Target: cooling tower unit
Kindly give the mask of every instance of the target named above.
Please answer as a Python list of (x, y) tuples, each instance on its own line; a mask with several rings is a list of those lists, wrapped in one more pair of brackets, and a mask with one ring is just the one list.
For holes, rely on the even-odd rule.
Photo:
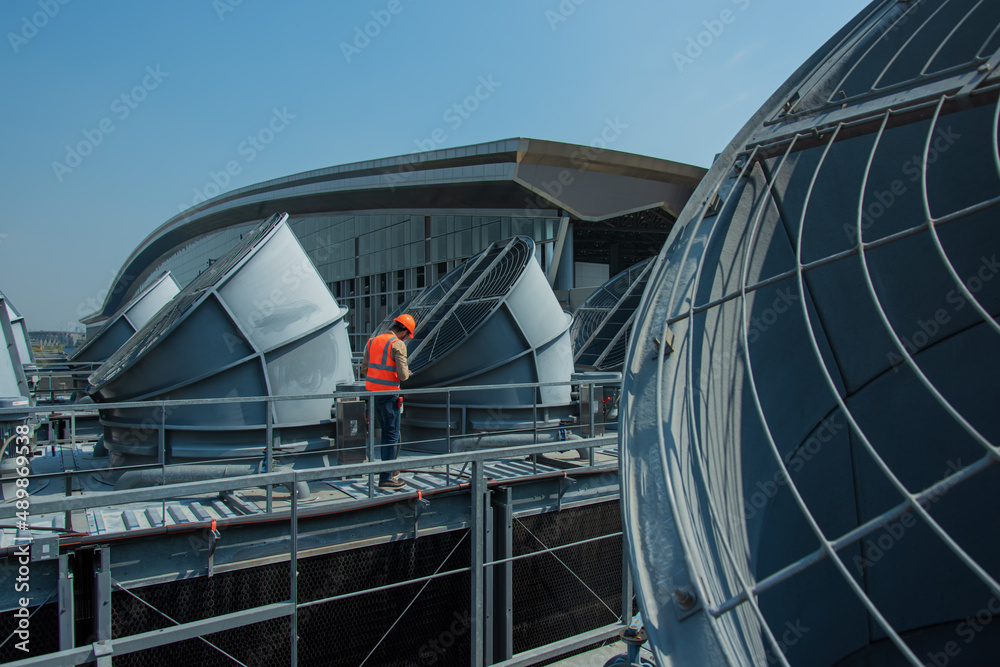
[(874, 2), (807, 61), (741, 130), (691, 197), (655, 264), (637, 316), (625, 365), (621, 430), (624, 523), (643, 616), (660, 665), (983, 665), (1000, 661), (1000, 459), (996, 388), (1000, 370), (1000, 154), (998, 150), (1000, 2)]
[[(495, 389), (454, 392), (451, 397), (451, 435), (458, 436), (510, 430), (555, 427), (570, 413), (570, 386), (512, 387), (514, 383), (569, 382), (573, 371), (571, 342), (569, 336), (570, 317), (561, 308), (534, 255), (534, 242), (527, 237), (520, 236), (494, 243), (412, 299), (405, 309), (416, 319), (415, 337), (407, 342), (409, 366), (415, 375), (402, 389), (451, 386), (496, 385)], [(404, 441), (440, 438), (448, 429), (447, 400), (445, 394), (425, 394), (408, 397), (402, 421)], [(490, 446), (525, 440), (523, 435), (487, 441), (475, 438), (457, 439), (457, 447)]]
[(628, 340), (634, 323), (635, 312), (647, 283), (653, 259), (648, 259), (622, 271), (592, 293), (575, 313), (571, 333), (576, 369), (583, 371), (620, 371), (624, 362)]
[(168, 303), (179, 293), (180, 289), (170, 272), (166, 272), (116, 313), (88, 340), (73, 353), (70, 361), (102, 363), (123, 346), (131, 336), (148, 322)]
[[(353, 380), (350, 349), (343, 317), (347, 309), (339, 307), (286, 222), (287, 213), (273, 216), (245, 236), (237, 247), (211, 264), (90, 377), (89, 393), (99, 402), (166, 399), (192, 399), (333, 394), (336, 384)], [(115, 455), (130, 457), (159, 457), (161, 422), (165, 460), (178, 461), (262, 455), (269, 421), (264, 402), (230, 403), (187, 406), (101, 409), (106, 447)], [(273, 402), (270, 415), (276, 452), (284, 453), (328, 447), (331, 397)]]
[[(0, 408), (27, 407), (30, 401), (29, 385), (24, 370), (24, 363), (33, 357), (21, 355), (30, 355), (31, 349), (26, 336), (27, 332), (24, 321), (2, 293), (0, 293), (0, 332), (5, 347), (0, 356)], [(12, 423), (22, 421), (28, 416), (24, 413), (0, 415), (0, 436), (9, 437), (7, 426)], [(12, 316), (17, 318), (12, 322)]]

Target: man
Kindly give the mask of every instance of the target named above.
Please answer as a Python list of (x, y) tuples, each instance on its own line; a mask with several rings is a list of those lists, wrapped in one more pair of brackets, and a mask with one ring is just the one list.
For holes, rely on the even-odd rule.
[[(412, 376), (407, 364), (407, 349), (402, 339), (413, 338), (415, 327), (414, 319), (408, 314), (402, 314), (395, 319), (389, 332), (370, 338), (366, 345), (360, 373), (366, 378), (366, 390), (382, 392), (374, 396), (374, 408), (381, 430), (380, 458), (384, 461), (395, 460), (398, 454), (401, 401), (399, 394), (400, 383)], [(407, 485), (399, 477), (400, 471), (380, 473), (379, 488), (402, 489)]]

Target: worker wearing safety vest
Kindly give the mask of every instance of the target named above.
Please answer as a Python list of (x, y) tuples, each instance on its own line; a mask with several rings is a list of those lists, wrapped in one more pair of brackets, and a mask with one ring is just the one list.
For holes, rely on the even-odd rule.
[[(400, 384), (411, 376), (407, 362), (407, 349), (402, 339), (414, 337), (415, 320), (408, 314), (403, 314), (395, 318), (389, 332), (368, 339), (362, 361), (361, 373), (366, 379), (366, 390), (382, 392), (374, 396), (374, 411), (381, 429), (380, 458), (384, 461), (395, 460), (399, 450), (398, 444), (402, 398), (399, 394)], [(380, 473), (379, 488), (402, 489), (407, 485), (399, 477), (400, 471)]]

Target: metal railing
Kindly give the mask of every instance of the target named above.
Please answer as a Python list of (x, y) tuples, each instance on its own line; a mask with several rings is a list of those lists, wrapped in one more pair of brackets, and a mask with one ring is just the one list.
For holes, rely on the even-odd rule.
[[(583, 582), (558, 556), (565, 550), (622, 537), (620, 532), (542, 548), (528, 553), (498, 558), (487, 551), (489, 488), (498, 484), (487, 477), (485, 466), (493, 460), (532, 459), (565, 450), (586, 448), (590, 454), (571, 474), (602, 475), (615, 487), (614, 497), (604, 497), (601, 502), (617, 499), (617, 462), (595, 466), (594, 449), (618, 443), (613, 423), (607, 436), (402, 458), (390, 461), (374, 461), (374, 428), (369, 428), (365, 448), (369, 462), (274, 472), (273, 462), (278, 453), (271, 438), (273, 402), (309, 398), (317, 396), (228, 398), (133, 402), (92, 405), (35, 406), (27, 409), (35, 420), (66, 412), (71, 418), (70, 438), (52, 441), (55, 446), (77, 446), (74, 417), (84, 410), (145, 407), (160, 411), (156, 429), (160, 452), (156, 464), (119, 466), (117, 471), (169, 467), (165, 447), (166, 414), (171, 406), (266, 402), (268, 444), (264, 453), (268, 471), (252, 475), (74, 496), (70, 484), (66, 484), (66, 497), (32, 497), (31, 516), (69, 514), (73, 512), (128, 503), (163, 502), (171, 498), (211, 495), (242, 489), (264, 487), (267, 491), (266, 511), (279, 520), (288, 519), (289, 598), (285, 601), (112, 639), (109, 610), (98, 640), (86, 646), (74, 646), (72, 627), (60, 639), (60, 651), (9, 663), (15, 665), (110, 664), (109, 658), (191, 639), (233, 629), (281, 618), (289, 618), (290, 653), (287, 664), (298, 664), (298, 621), (300, 612), (312, 607), (395, 588), (461, 575), (470, 577), (470, 665), (493, 664), (488, 650), (485, 602), (488, 578), (499, 568), (510, 568), (515, 562), (542, 557), (555, 558), (579, 580)], [(300, 601), (297, 585), (301, 503), (298, 484), (360, 475), (368, 480), (368, 499), (374, 497), (374, 475), (404, 468), (416, 462), (421, 468), (462, 466), (460, 490), (469, 492), (467, 534), (472, 540), (469, 565), (389, 584), (327, 596), (317, 600)], [(631, 618), (633, 596), (626, 556), (622, 553), (622, 610), (611, 610), (616, 622), (515, 655), (495, 664), (529, 665), (615, 637)], [(452, 392), (491, 389), (482, 386), (406, 391), (407, 396), (423, 393), (447, 394), (450, 406)], [(278, 508), (271, 501), (275, 484), (290, 489), (288, 503)], [(104, 591), (98, 593), (111, 604), (111, 587), (131, 592), (106, 574)], [(0, 520), (15, 518), (17, 510), (11, 503), (0, 504)], [(335, 393), (328, 398), (365, 398), (370, 392)], [(185, 524), (185, 528), (216, 527), (216, 521)], [(393, 501), (409, 499), (420, 494), (403, 492), (390, 496)], [(594, 412), (591, 408), (587, 425), (589, 434), (595, 434)], [(33, 480), (59, 476), (54, 473), (30, 476)], [(593, 394), (593, 386), (582, 385), (579, 391)], [(65, 475), (89, 474), (95, 471), (67, 471)], [(536, 423), (532, 430), (536, 439), (542, 430)], [(60, 565), (65, 570), (66, 554), (60, 555)], [(218, 527), (226, 527), (227, 520), (217, 520)], [(450, 451), (450, 428), (445, 437)], [(373, 423), (371, 400), (368, 419)], [(546, 384), (525, 384), (537, 388)]]

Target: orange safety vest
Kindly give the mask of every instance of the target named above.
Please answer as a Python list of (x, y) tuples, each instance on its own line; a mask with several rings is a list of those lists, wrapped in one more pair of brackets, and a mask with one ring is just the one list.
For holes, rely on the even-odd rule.
[(394, 333), (389, 332), (368, 340), (366, 352), (368, 364), (365, 388), (370, 391), (377, 391), (400, 390), (400, 385), (396, 369), (396, 364), (390, 352), (393, 342), (399, 339)]

